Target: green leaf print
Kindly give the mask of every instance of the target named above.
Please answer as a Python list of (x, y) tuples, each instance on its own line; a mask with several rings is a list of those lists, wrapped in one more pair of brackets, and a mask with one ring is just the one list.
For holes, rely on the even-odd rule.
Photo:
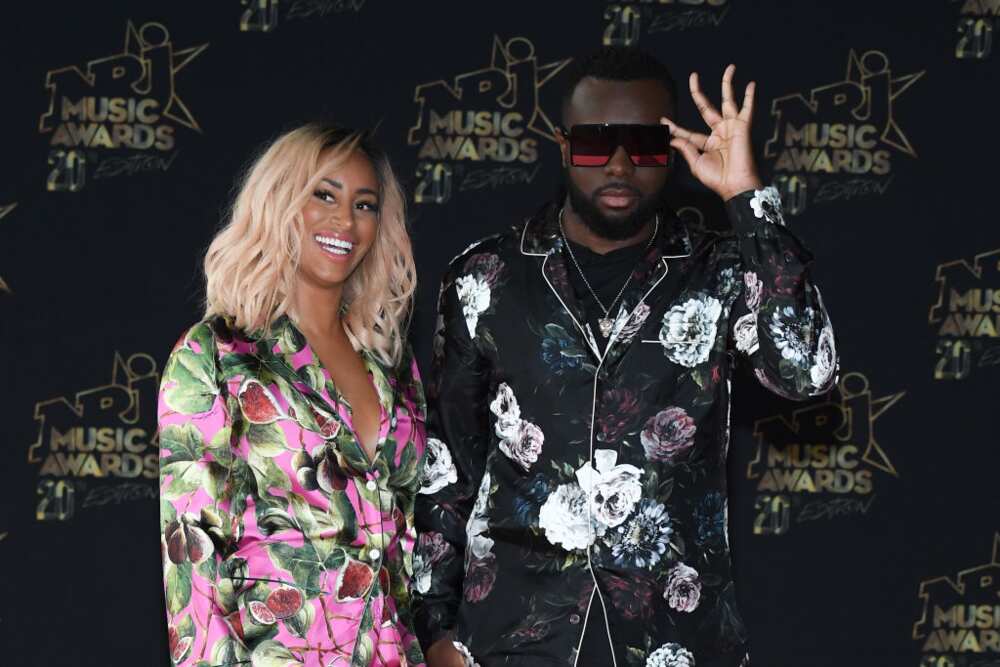
[(172, 477), (170, 484), (161, 491), (161, 497), (170, 500), (175, 500), (202, 487), (205, 469), (203, 461), (177, 461), (169, 463), (161, 463), (160, 474), (164, 477), (168, 475)]
[(177, 518), (177, 513), (175, 508), (172, 503), (161, 497), (160, 503), (161, 535), (164, 531), (166, 525)]
[(301, 666), (302, 664), (291, 651), (278, 641), (272, 640), (266, 640), (255, 647), (251, 656), (251, 663), (252, 667), (284, 667)]
[(171, 614), (176, 614), (189, 605), (192, 591), (191, 568), (191, 563), (187, 561), (179, 565), (168, 562), (165, 577), (165, 591), (167, 606)]
[(267, 550), (275, 566), (287, 571), (297, 585), (308, 593), (314, 594), (319, 592), (319, 578), (324, 569), (324, 564), (318, 559), (315, 549), (310, 545), (305, 545), (301, 547), (293, 547), (285, 543), (278, 542), (267, 544)]
[(247, 459), (255, 480), (258, 496), (264, 496), (277, 497), (268, 491), (272, 488), (287, 490), (291, 488), (290, 482), (287, 476), (274, 462), (272, 458), (264, 458), (251, 451)]
[(216, 641), (212, 648), (211, 657), (211, 664), (215, 667), (234, 667), (239, 664), (244, 663), (249, 659), (249, 651), (229, 636), (225, 636)]
[(374, 625), (372, 610), (372, 604), (367, 604), (359, 625), (358, 634), (362, 633), (366, 634), (371, 631)]
[(300, 524), (282, 508), (271, 507), (258, 512), (257, 521), (259, 527), (265, 535), (270, 535), (285, 530), (292, 530), (301, 531)]
[(188, 636), (193, 637), (196, 635), (196, 631), (194, 622), (190, 615), (185, 615), (183, 619), (178, 624), (177, 622), (176, 627), (179, 637), (186, 637)]
[(215, 558), (209, 558), (196, 566), (196, 570), (200, 577), (209, 581), (215, 581), (217, 577), (217, 562)]
[(417, 465), (416, 446), (411, 440), (405, 447), (400, 457), (400, 463), (393, 474), (394, 478), (394, 485), (398, 487), (409, 487), (415, 483), (417, 477), (421, 471)]
[(325, 378), (321, 369), (316, 366), (308, 365), (299, 372), (304, 372), (307, 384), (315, 391), (319, 392), (325, 385)]
[(260, 377), (261, 361), (257, 357), (247, 354), (225, 354), (221, 359), (220, 364), (224, 378), (230, 378), (238, 376), (249, 377)]
[(267, 424), (250, 424), (246, 432), (246, 436), (253, 452), (258, 455), (271, 458), (279, 455), (286, 451), (286, 441), (285, 434), (277, 423)]
[(206, 464), (203, 475), (203, 486), (210, 497), (214, 500), (218, 500), (223, 497), (225, 489), (229, 476), (229, 472), (227, 468), (213, 461)]
[(339, 491), (334, 491), (330, 497), (330, 515), (332, 519), (342, 535), (342, 540), (351, 541), (357, 533), (357, 518), (355, 510), (345, 492)]
[(291, 634), (297, 637), (304, 638), (315, 619), (315, 609), (312, 603), (307, 602), (296, 614), (284, 620), (285, 625)]
[(331, 553), (324, 561), (324, 567), (330, 572), (338, 570), (343, 566), (347, 559), (346, 552), (340, 548), (336, 548)]
[(374, 651), (374, 647), (372, 639), (367, 634), (359, 638), (355, 647), (354, 654), (352, 658), (351, 667), (369, 667)]
[(164, 400), (171, 409), (182, 414), (200, 414), (210, 410), (219, 391), (214, 378), (214, 360), (206, 354), (198, 354), (187, 348), (183, 347), (178, 349), (171, 355), (164, 373)]
[(231, 439), (232, 430), (230, 426), (226, 425), (218, 430), (207, 445), (210, 449), (220, 449), (229, 446)]
[(160, 447), (170, 450), (171, 454), (165, 461), (182, 460), (197, 460), (201, 458), (204, 447), (203, 435), (192, 422), (186, 422), (182, 425), (167, 425), (160, 432)]

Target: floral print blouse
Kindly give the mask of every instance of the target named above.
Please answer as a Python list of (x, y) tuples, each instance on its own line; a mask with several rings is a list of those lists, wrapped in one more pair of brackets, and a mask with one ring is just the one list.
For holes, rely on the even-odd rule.
[(425, 407), (419, 375), (409, 353), (398, 369), (386, 368), (367, 352), (362, 355), (378, 394), (381, 414), (376, 454), (371, 461), (352, 430), (350, 406), (337, 392), (327, 372), (289, 317), (279, 319), (268, 334), (236, 331), (228, 320), (218, 317), (196, 324), (177, 342), (164, 370), (159, 405), (161, 527), (169, 645), (174, 664), (185, 667), (245, 664), (252, 667), (420, 665), (424, 659), (411, 628), (409, 586), (415, 537), (413, 514), (425, 442)]
[(416, 510), (419, 541), (414, 559), (415, 619), (423, 644), (450, 636), (472, 665), (574, 665), (591, 608), (601, 604), (616, 665), (656, 667), (733, 667), (749, 664), (747, 635), (735, 599), (727, 531), (726, 457), (729, 440), (730, 379), (738, 359), (750, 364), (759, 382), (783, 396), (800, 400), (828, 391), (836, 381), (837, 361), (831, 324), (808, 270), (810, 255), (784, 225), (778, 193), (769, 188), (740, 194), (726, 204), (733, 228), (725, 232), (688, 229), (674, 216), (664, 216), (660, 233), (633, 273), (607, 342), (595, 336), (571, 287), (553, 206), (514, 231), (481, 241), (454, 260), (442, 286), (430, 399), (428, 454)]

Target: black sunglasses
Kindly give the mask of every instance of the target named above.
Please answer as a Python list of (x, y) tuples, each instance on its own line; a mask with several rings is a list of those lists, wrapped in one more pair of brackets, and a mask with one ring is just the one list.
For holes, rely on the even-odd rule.
[(631, 124), (578, 124), (571, 127), (568, 133), (562, 132), (569, 140), (571, 165), (577, 167), (600, 167), (606, 165), (619, 146), (623, 147), (634, 165), (645, 167), (668, 167), (670, 134), (668, 126), (657, 124), (653, 125)]

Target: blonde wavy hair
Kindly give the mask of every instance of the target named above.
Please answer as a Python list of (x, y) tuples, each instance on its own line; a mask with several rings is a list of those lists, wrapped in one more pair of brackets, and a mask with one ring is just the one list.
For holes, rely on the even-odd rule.
[(328, 124), (314, 123), (295, 128), (271, 142), (247, 169), (224, 226), (209, 245), (204, 262), (206, 285), (205, 317), (220, 315), (233, 317), (235, 326), (248, 332), (267, 329), (283, 314), (295, 318), (293, 298), (298, 273), (303, 225), (302, 209), (326, 172), (341, 165), (357, 150), (370, 159), (379, 181), (379, 217), (375, 240), (359, 266), (350, 275), (343, 289), (342, 322), (355, 350), (367, 350), (388, 365), (396, 365), (402, 356), (416, 282), (415, 268), (405, 215), (405, 196), (385, 153), (372, 143), (368, 134)]

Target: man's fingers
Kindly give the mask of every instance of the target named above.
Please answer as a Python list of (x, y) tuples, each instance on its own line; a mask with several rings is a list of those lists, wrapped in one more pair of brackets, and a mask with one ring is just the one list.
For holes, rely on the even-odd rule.
[(746, 88), (742, 107), (739, 112), (739, 119), (749, 122), (753, 113), (755, 94), (755, 82), (751, 81)]
[(674, 137), (669, 144), (681, 153), (688, 165), (692, 168), (699, 158), (700, 154), (697, 148), (691, 142), (686, 139), (678, 137)]
[(722, 114), (724, 118), (731, 118), (736, 117), (738, 113), (738, 109), (735, 102), (733, 87), (733, 80), (736, 68), (734, 64), (730, 64), (726, 68), (723, 74), (722, 81)]
[(692, 72), (689, 78), (689, 85), (691, 94), (697, 108), (701, 116), (708, 126), (712, 127), (723, 118), (721, 115), (711, 104), (700, 88), (697, 73)]
[(669, 119), (665, 118), (661, 118), (661, 123), (667, 125), (670, 129), (672, 136), (688, 140), (699, 150), (704, 151), (709, 138), (708, 135), (691, 131), (678, 125)]

